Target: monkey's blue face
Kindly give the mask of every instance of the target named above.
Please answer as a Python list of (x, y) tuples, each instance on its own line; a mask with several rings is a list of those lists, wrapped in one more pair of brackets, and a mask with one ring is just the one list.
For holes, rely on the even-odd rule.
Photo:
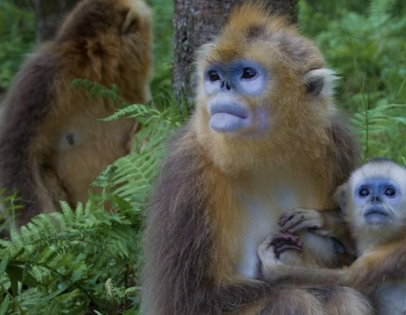
[(205, 71), (204, 80), (205, 94), (212, 97), (208, 105), (208, 109), (210, 114), (210, 125), (212, 129), (218, 132), (229, 133), (234, 133), (240, 131), (248, 130), (252, 133), (258, 132), (266, 128), (269, 124), (269, 110), (262, 106), (257, 106), (254, 108), (250, 108), (248, 103), (243, 99), (246, 97), (259, 97), (265, 93), (267, 87), (268, 73), (261, 66), (254, 62), (249, 60), (239, 60), (226, 64), (220, 64), (216, 63), (209, 65)]
[(395, 182), (387, 178), (382, 178), (377, 177), (373, 178), (368, 178), (357, 186), (354, 191), (354, 198), (355, 204), (361, 211), (366, 223), (375, 226), (384, 225), (396, 219), (403, 219), (405, 209), (401, 208), (402, 200), (402, 193), (399, 185)]

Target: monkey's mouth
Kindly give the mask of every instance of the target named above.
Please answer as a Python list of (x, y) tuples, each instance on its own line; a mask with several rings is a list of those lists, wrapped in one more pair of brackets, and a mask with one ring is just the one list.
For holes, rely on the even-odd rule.
[(389, 219), (389, 212), (382, 208), (370, 208), (364, 212), (364, 216), (367, 222), (368, 223), (374, 225), (378, 225), (385, 222)]
[(210, 121), (210, 125), (213, 130), (220, 132), (232, 132), (247, 128), (250, 124), (250, 112), (242, 106), (235, 104), (213, 104), (210, 108), (210, 112), (211, 116)]

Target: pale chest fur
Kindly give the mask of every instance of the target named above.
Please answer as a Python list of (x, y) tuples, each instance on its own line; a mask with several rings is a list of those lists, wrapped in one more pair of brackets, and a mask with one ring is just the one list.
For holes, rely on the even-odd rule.
[[(319, 179), (306, 176), (298, 177), (294, 177), (279, 173), (267, 178), (257, 177), (246, 189), (242, 188), (237, 194), (242, 206), (242, 212), (245, 219), (245, 223), (241, 232), (239, 260), (235, 272), (242, 276), (250, 278), (255, 278), (258, 271), (258, 265), (257, 248), (269, 235), (280, 233), (280, 227), (278, 223), (281, 214), (298, 208), (325, 209), (330, 206), (328, 203), (329, 198), (323, 194), (323, 186)], [(301, 254), (297, 252), (291, 251), (284, 253), (280, 258), (286, 263), (292, 265), (298, 264), (303, 265), (312, 265), (316, 263), (312, 257), (317, 257), (328, 260), (333, 254), (332, 252), (333, 248), (332, 241), (312, 234), (307, 232), (302, 232), (297, 234), (301, 239), (306, 244)]]

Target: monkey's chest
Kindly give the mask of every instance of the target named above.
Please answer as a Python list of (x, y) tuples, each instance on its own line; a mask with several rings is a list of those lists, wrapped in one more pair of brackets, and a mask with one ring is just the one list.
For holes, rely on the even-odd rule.
[(70, 192), (71, 198), (74, 202), (86, 200), (88, 187), (91, 182), (110, 164), (119, 158), (131, 152), (132, 132), (136, 123), (134, 120), (126, 119), (121, 119), (117, 121), (105, 122), (100, 120), (101, 117), (107, 117), (112, 113), (104, 112), (100, 113), (88, 112), (78, 116), (68, 121), (61, 127), (59, 139), (55, 156), (52, 163), (57, 172), (58, 176), (63, 180), (64, 184)]
[[(243, 215), (245, 221), (243, 225), (243, 230), (241, 234), (240, 245), (239, 261), (236, 267), (236, 273), (242, 276), (250, 278), (256, 278), (258, 273), (259, 262), (257, 254), (257, 247), (270, 235), (281, 233), (278, 222), (281, 215), (289, 211), (299, 208), (308, 208), (321, 209), (323, 206), (315, 193), (311, 190), (312, 184), (308, 182), (305, 190), (295, 185), (283, 184), (265, 190), (258, 190), (252, 193), (244, 192), (240, 194)], [(305, 244), (312, 244), (312, 247), (317, 248), (320, 237), (306, 232), (301, 232), (297, 234)], [(300, 264), (301, 258), (299, 258), (300, 253), (291, 251), (284, 255), (284, 262), (291, 264)]]

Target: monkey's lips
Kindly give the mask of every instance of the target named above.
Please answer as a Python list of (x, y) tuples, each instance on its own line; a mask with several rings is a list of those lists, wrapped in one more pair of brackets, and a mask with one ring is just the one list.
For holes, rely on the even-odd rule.
[(383, 208), (368, 208), (364, 213), (365, 220), (370, 224), (373, 225), (378, 225), (386, 222), (389, 218), (389, 212)]
[(242, 106), (235, 104), (215, 104), (210, 107), (210, 112), (211, 116), (210, 121), (210, 125), (212, 129), (218, 132), (234, 132), (248, 127), (251, 125), (250, 112)]

